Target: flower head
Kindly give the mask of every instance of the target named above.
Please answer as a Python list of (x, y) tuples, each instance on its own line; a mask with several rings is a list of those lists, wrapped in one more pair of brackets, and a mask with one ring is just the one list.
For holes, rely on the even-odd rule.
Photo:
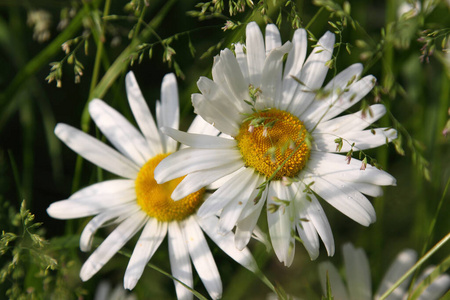
[[(376, 104), (370, 107), (371, 114), (363, 116), (363, 111), (338, 116), (362, 99), (374, 86), (375, 78), (370, 75), (360, 78), (363, 68), (361, 64), (355, 64), (342, 71), (323, 87), (334, 46), (335, 36), (328, 31), (320, 39), (307, 59), (307, 35), (304, 29), (295, 30), (293, 40), (282, 45), (278, 29), (273, 23), (266, 26), (265, 40), (259, 28), (254, 21), (246, 27), (246, 45), (236, 44), (233, 52), (226, 48), (215, 58), (212, 72), (213, 80), (201, 76), (197, 84), (201, 93), (192, 95), (192, 102), (196, 112), (220, 131), (232, 137), (231, 139), (201, 135), (186, 134), (170, 128), (162, 128), (165, 133), (184, 144), (191, 146), (165, 158), (155, 170), (155, 179), (161, 183), (187, 174), (171, 195), (175, 199), (179, 199), (220, 178), (227, 178), (226, 182), (203, 203), (198, 212), (202, 216), (210, 216), (221, 210), (219, 231), (226, 232), (236, 226), (235, 244), (240, 250), (247, 244), (263, 207), (267, 209), (269, 231), (274, 250), (280, 261), (290, 266), (294, 257), (295, 237), (297, 232), (313, 260), (319, 255), (319, 236), (323, 241), (329, 255), (334, 255), (334, 242), (330, 226), (316, 195), (321, 197), (330, 204), (360, 224), (367, 226), (375, 221), (375, 212), (369, 200), (363, 195), (378, 196), (382, 194), (381, 185), (395, 185), (395, 179), (385, 172), (368, 165), (365, 170), (360, 170), (362, 161), (334, 153), (338, 152), (345, 153), (377, 147), (396, 138), (396, 131), (388, 128), (366, 129), (386, 112), (384, 105)], [(338, 137), (342, 142), (337, 150), (334, 142)]]
[[(350, 242), (343, 246), (343, 253), (347, 285), (344, 284), (338, 271), (333, 264), (327, 261), (319, 264), (319, 272), (320, 280), (323, 292), (326, 293), (326, 278), (328, 274), (330, 284), (333, 298), (337, 300), (364, 300), (377, 299), (391, 288), (392, 285), (399, 279), (414, 265), (417, 260), (417, 253), (411, 249), (405, 249), (398, 255), (385, 274), (379, 287), (375, 295), (372, 294), (372, 283), (369, 263), (366, 255), (363, 249), (354, 247)], [(427, 288), (423, 290), (418, 299), (429, 300), (439, 299), (450, 287), (450, 275), (444, 274), (434, 279)], [(408, 285), (411, 279), (411, 275), (385, 299), (394, 300), (408, 299)], [(428, 267), (419, 277), (416, 284), (416, 287), (433, 271), (434, 267)]]
[[(113, 223), (118, 225), (85, 262), (79, 274), (83, 281), (87, 280), (100, 270), (137, 232), (144, 228), (129, 261), (124, 278), (124, 288), (133, 289), (141, 276), (147, 264), (167, 234), (168, 236), (170, 262), (173, 276), (188, 286), (193, 287), (191, 261), (212, 298), (220, 298), (222, 291), (221, 281), (216, 264), (204, 236), (203, 231), (223, 250), (234, 259), (249, 269), (255, 271), (257, 266), (248, 250), (239, 251), (232, 245), (233, 233), (228, 232), (221, 236), (213, 229), (217, 227), (218, 220), (215, 215), (200, 219), (195, 212), (204, 200), (204, 188), (200, 188), (175, 202), (170, 195), (182, 178), (176, 178), (163, 184), (157, 184), (154, 178), (154, 169), (164, 157), (177, 151), (177, 142), (160, 131), (158, 127), (178, 128), (179, 120), (178, 94), (175, 76), (171, 73), (164, 77), (161, 89), (161, 101), (156, 104), (157, 125), (154, 121), (133, 74), (129, 73), (126, 78), (127, 93), (130, 106), (141, 132), (132, 125), (122, 115), (102, 101), (97, 99), (92, 101), (89, 106), (89, 112), (97, 125), (117, 151), (96, 139), (66, 124), (58, 124), (55, 129), (55, 134), (69, 147), (83, 157), (100, 167), (123, 178), (97, 183), (82, 189), (67, 199), (53, 203), (47, 210), (52, 217), (60, 219), (70, 219), (90, 216), (94, 216), (85, 227), (80, 237), (80, 247), (82, 251), (90, 251), (94, 234), (102, 225)], [(218, 135), (218, 131), (197, 116), (188, 132)], [(178, 298), (189, 299), (193, 296), (180, 282), (174, 281)]]

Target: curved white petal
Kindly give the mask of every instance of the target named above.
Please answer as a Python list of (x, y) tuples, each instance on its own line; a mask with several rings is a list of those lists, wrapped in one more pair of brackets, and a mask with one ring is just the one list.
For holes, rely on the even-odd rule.
[(225, 165), (211, 169), (203, 170), (199, 172), (189, 173), (177, 186), (171, 195), (172, 199), (176, 200), (181, 199), (194, 192), (213, 183), (243, 167), (243, 161), (237, 161), (235, 162), (231, 162)]
[(156, 181), (160, 184), (167, 181), (183, 176), (189, 173), (222, 166), (242, 159), (240, 152), (236, 149), (202, 149), (188, 148), (177, 151), (161, 161), (155, 169), (154, 173)]
[(248, 249), (243, 247), (240, 251), (234, 246), (234, 236), (232, 232), (229, 232), (223, 235), (218, 233), (216, 229), (218, 226), (219, 219), (215, 216), (211, 216), (206, 218), (197, 218), (198, 223), (205, 232), (223, 251), (237, 262), (252, 272), (256, 272), (258, 269), (256, 262)]
[(347, 152), (351, 150), (351, 146), (354, 144), (354, 151), (374, 148), (388, 143), (397, 138), (397, 130), (390, 128), (377, 128), (375, 129), (360, 131), (354, 131), (337, 134), (315, 132), (313, 133), (314, 141), (313, 146), (315, 150), (327, 152), (336, 152), (336, 138), (341, 138), (344, 140), (342, 149), (338, 152)]
[(89, 110), (90, 114), (97, 126), (108, 139), (120, 152), (140, 166), (144, 165), (152, 156), (146, 141), (142, 135), (133, 125), (114, 109), (101, 100), (95, 99), (89, 103)]
[(250, 22), (246, 28), (246, 41), (247, 59), (249, 74), (250, 83), (254, 85), (255, 87), (259, 87), (261, 82), (261, 76), (266, 56), (265, 52), (264, 39), (260, 29), (256, 22)]
[(236, 58), (240, 67), (242, 73), (246, 82), (249, 82), (248, 66), (247, 62), (247, 58), (243, 48), (243, 44), (239, 43), (236, 43), (235, 46), (235, 50)]
[(302, 88), (298, 82), (293, 78), (300, 78), (301, 71), (306, 56), (307, 48), (307, 39), (306, 30), (302, 29), (297, 29), (294, 34), (292, 41), (293, 47), (290, 51), (287, 58), (285, 65), (283, 78), (283, 93), (278, 105), (281, 110), (286, 110), (290, 104), (294, 96), (297, 89)]
[(311, 260), (315, 260), (319, 254), (319, 249), (320, 245), (318, 235), (313, 225), (307, 217), (305, 213), (301, 211), (300, 216), (301, 219), (296, 225), (299, 236), (303, 244), (309, 255)]
[[(290, 187), (286, 187), (281, 184), (281, 181), (273, 181), (270, 183), (267, 201), (267, 209), (268, 207), (267, 215), (270, 237), (274, 251), (280, 262), (284, 262), (285, 266), (290, 266), (293, 260), (295, 249), (295, 241), (294, 236), (295, 234), (294, 213), (293, 195)], [(272, 212), (270, 210), (272, 205), (277, 207), (276, 211)], [(280, 199), (283, 203), (279, 201)]]
[(66, 124), (59, 123), (55, 128), (55, 135), (70, 148), (87, 160), (108, 171), (115, 174), (126, 178), (135, 179), (139, 170), (139, 166), (113, 149), (101, 142), (85, 133)]
[(231, 201), (237, 198), (244, 193), (253, 192), (256, 188), (256, 186), (249, 186), (248, 183), (252, 178), (254, 172), (252, 169), (248, 169), (244, 168), (236, 172), (235, 176), (228, 181), (212, 194), (202, 205), (199, 209), (197, 213), (199, 217), (206, 217), (212, 215), (216, 213), (224, 207)]
[(134, 180), (120, 179), (113, 179), (115, 180), (110, 180), (97, 183), (91, 185), (81, 189), (70, 196), (69, 199), (74, 199), (87, 197), (97, 195), (102, 195), (119, 193), (126, 190), (132, 189), (134, 190), (135, 185)]
[(195, 217), (192, 216), (184, 222), (185, 226), (182, 230), (193, 264), (198, 274), (210, 296), (214, 299), (218, 299), (221, 298), (222, 292), (222, 285), (218, 269), (202, 231), (198, 225)]
[(116, 228), (103, 242), (94, 252), (83, 265), (80, 272), (80, 276), (83, 281), (85, 281), (89, 279), (101, 269), (112, 257), (115, 254), (124, 246), (126, 242), (134, 236), (138, 230), (142, 228), (147, 216), (144, 212), (137, 212), (133, 217), (129, 217)]
[(281, 46), (281, 38), (280, 33), (276, 25), (274, 24), (269, 24), (266, 26), (265, 35), (265, 45), (266, 57), (272, 49), (276, 48)]
[(192, 122), (190, 126), (187, 131), (187, 133), (198, 134), (208, 135), (213, 136), (217, 136), (221, 133), (216, 128), (207, 122), (199, 115), (197, 115)]
[(347, 278), (347, 283), (350, 299), (351, 300), (371, 300), (372, 296), (371, 277), (369, 262), (365, 253), (363, 249), (360, 248), (356, 249), (352, 244), (348, 243), (343, 246), (343, 252), (345, 267)]
[(146, 140), (152, 156), (163, 153), (162, 143), (160, 138), (160, 134), (157, 128), (152, 115), (148, 106), (142, 94), (135, 77), (133, 72), (129, 72), (125, 77), (127, 95), (130, 107), (132, 111), (136, 121)]
[(147, 264), (160, 245), (167, 233), (167, 222), (160, 222), (153, 218), (149, 218), (134, 249), (128, 264), (124, 277), (124, 288), (131, 290), (135, 287), (143, 272)]
[[(173, 277), (179, 280), (188, 286), (192, 288), (193, 284), (192, 267), (189, 258), (189, 252), (182, 232), (178, 223), (179, 222), (170, 222), (168, 225), (168, 237), (169, 251), (171, 270)], [(174, 280), (176, 290), (177, 298), (180, 299), (192, 299), (193, 297), (192, 293), (181, 284), (178, 281)]]
[(236, 140), (232, 139), (222, 138), (222, 137), (200, 134), (188, 133), (176, 130), (172, 128), (166, 127), (162, 127), (161, 130), (162, 132), (183, 144), (191, 147), (200, 148), (214, 149), (219, 148), (236, 148), (237, 144)]
[(309, 187), (326, 201), (347, 216), (362, 225), (368, 226), (376, 220), (375, 210), (370, 202), (367, 198), (357, 191), (348, 186), (337, 186), (332, 182), (320, 177), (306, 176), (306, 183), (315, 182)]
[(140, 210), (138, 206), (128, 205), (123, 205), (125, 206), (115, 208), (101, 213), (90, 220), (83, 230), (80, 239), (80, 250), (84, 252), (90, 251), (92, 246), (93, 237), (97, 230), (109, 221), (114, 220), (113, 223), (117, 223), (127, 218), (133, 214)]
[[(161, 86), (161, 102), (157, 102), (157, 123), (159, 128), (164, 127), (169, 127), (177, 129), (179, 128), (179, 104), (178, 91), (176, 79), (175, 75), (173, 73), (169, 73), (164, 76)], [(176, 151), (177, 147), (177, 142), (171, 138), (161, 135), (161, 141), (163, 142), (164, 152), (172, 152)]]

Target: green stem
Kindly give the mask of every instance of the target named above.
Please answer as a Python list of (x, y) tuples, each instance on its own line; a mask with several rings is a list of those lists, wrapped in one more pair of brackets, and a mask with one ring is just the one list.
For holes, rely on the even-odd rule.
[(392, 285), (390, 289), (385, 292), (379, 299), (380, 300), (386, 299), (401, 283), (405, 280), (418, 268), (431, 256), (440, 248), (447, 242), (450, 240), (450, 233), (449, 233), (431, 249), (413, 266), (399, 279)]
[(308, 23), (305, 27), (304, 29), (306, 30), (313, 24), (320, 14), (324, 9), (323, 5), (316, 13), (313, 17)]

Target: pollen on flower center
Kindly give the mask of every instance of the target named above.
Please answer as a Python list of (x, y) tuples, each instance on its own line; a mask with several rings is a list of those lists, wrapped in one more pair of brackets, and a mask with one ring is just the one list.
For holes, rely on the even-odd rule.
[(137, 197), (137, 202), (140, 206), (150, 217), (153, 217), (160, 221), (166, 222), (175, 221), (181, 221), (196, 212), (196, 211), (203, 201), (204, 188), (187, 196), (181, 200), (175, 201), (171, 198), (172, 192), (184, 177), (177, 178), (162, 184), (158, 184), (154, 178), (154, 170), (161, 161), (171, 153), (166, 154), (159, 154), (148, 161), (141, 169), (138, 174), (135, 184), (135, 189)]
[(235, 139), (237, 140), (239, 149), (247, 166), (252, 167), (269, 178), (276, 172), (274, 179), (280, 179), (285, 176), (292, 177), (296, 175), (299, 171), (303, 169), (310, 155), (310, 150), (305, 140), (307, 133), (305, 126), (299, 119), (288, 112), (272, 108), (270, 109), (256, 112), (241, 125), (239, 132)]

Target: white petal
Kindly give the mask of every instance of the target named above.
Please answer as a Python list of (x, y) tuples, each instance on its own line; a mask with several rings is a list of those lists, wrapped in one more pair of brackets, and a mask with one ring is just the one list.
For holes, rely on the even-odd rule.
[(119, 193), (126, 190), (134, 189), (135, 185), (134, 180), (119, 179), (110, 180), (101, 182), (85, 187), (71, 195), (69, 199), (74, 199), (87, 197), (97, 195), (102, 195)]
[[(219, 234), (225, 234), (232, 230), (241, 214), (241, 213), (248, 202), (253, 202), (259, 192), (257, 188), (261, 182), (260, 177), (257, 173), (249, 172), (244, 172), (245, 176), (240, 177), (241, 183), (249, 188), (241, 190), (242, 192), (229, 201), (223, 209), (220, 215), (219, 228)], [(254, 189), (250, 188), (254, 186)]]
[[(269, 191), (267, 201), (268, 210), (270, 205), (277, 205), (280, 207), (274, 212), (267, 211), (267, 214), (270, 237), (274, 251), (280, 262), (284, 262), (285, 266), (290, 266), (293, 260), (295, 249), (294, 231), (295, 229), (294, 218), (293, 197), (290, 187), (286, 187), (281, 184), (281, 181), (272, 181), (269, 187)], [(288, 205), (276, 202), (275, 198), (277, 198), (283, 201), (287, 201), (292, 202)]]
[(118, 223), (122, 220), (127, 218), (133, 214), (140, 210), (138, 206), (128, 205), (123, 205), (125, 206), (113, 208), (112, 210), (108, 210), (96, 216), (92, 219), (89, 222), (84, 228), (80, 237), (80, 250), (84, 252), (90, 251), (92, 246), (93, 237), (96, 232), (100, 227), (104, 226), (105, 223), (115, 219), (113, 223)]
[(252, 22), (247, 25), (246, 30), (246, 41), (247, 59), (249, 74), (250, 83), (254, 85), (255, 87), (259, 87), (261, 82), (261, 76), (266, 56), (265, 53), (264, 41), (263, 36), (259, 27), (255, 22)]
[(371, 279), (370, 268), (368, 260), (366, 255), (363, 249), (359, 248), (358, 249), (354, 248), (352, 244), (348, 243), (343, 246), (343, 251), (345, 267), (346, 271), (349, 295), (351, 300), (371, 300), (372, 296)]
[(240, 126), (242, 120), (236, 118), (240, 117), (239, 112), (234, 110), (231, 106), (226, 107), (226, 102), (224, 101), (220, 104), (217, 103), (210, 100), (212, 98), (207, 98), (201, 94), (192, 94), (192, 103), (194, 107), (194, 112), (202, 117), (206, 121), (211, 124), (219, 130), (227, 134), (232, 136), (236, 136), (239, 132)]
[(216, 213), (224, 207), (231, 201), (236, 198), (243, 193), (245, 193), (249, 190), (254, 191), (256, 188), (256, 186), (248, 186), (249, 179), (251, 179), (254, 171), (248, 168), (246, 169), (242, 169), (235, 174), (232, 178), (217, 190), (204, 202), (197, 212), (198, 216), (202, 217), (206, 217), (212, 215)]
[(269, 24), (266, 26), (265, 37), (265, 45), (266, 55), (273, 49), (281, 46), (281, 37), (278, 29), (276, 25), (274, 24)]
[[(168, 236), (169, 252), (171, 269), (173, 277), (179, 280), (189, 287), (193, 288), (193, 280), (191, 263), (190, 262), (188, 249), (182, 232), (179, 226), (178, 222), (170, 222), (168, 226)], [(192, 293), (181, 284), (177, 281), (174, 280), (176, 290), (177, 298), (185, 300), (192, 299), (193, 297)]]
[(126, 77), (126, 87), (127, 95), (130, 107), (132, 111), (136, 121), (139, 127), (147, 141), (148, 146), (151, 152), (152, 156), (163, 153), (162, 143), (160, 138), (160, 134), (157, 128), (151, 113), (147, 105), (136, 80), (133, 72), (129, 72)]
[(162, 132), (183, 144), (191, 147), (200, 148), (214, 149), (219, 148), (236, 148), (237, 144), (236, 140), (219, 137), (215, 136), (200, 134), (188, 133), (176, 130), (172, 128), (166, 127), (162, 127), (161, 130)]
[(216, 181), (232, 173), (242, 167), (243, 167), (243, 161), (235, 161), (222, 166), (198, 172), (191, 173), (186, 176), (177, 186), (173, 192), (171, 197), (176, 200), (181, 199), (192, 193), (197, 191), (202, 188), (207, 186)]
[(255, 205), (254, 201), (248, 201), (246, 206), (236, 225), (235, 236), (235, 244), (236, 248), (240, 250), (244, 249), (250, 240), (254, 231), (262, 209), (267, 198), (268, 191), (267, 187), (263, 193), (261, 198)]
[[(263, 100), (263, 104), (262, 108), (272, 107), (281, 99), (282, 79), (282, 72), (283, 56), (291, 50), (292, 45), (289, 41), (282, 46), (274, 49), (270, 52), (265, 61), (261, 80), (261, 84), (262, 96), (260, 100)], [(275, 105), (277, 107), (279, 105)]]
[(312, 223), (306, 218), (306, 214), (300, 214), (300, 218), (308, 220), (308, 221), (299, 221), (296, 225), (299, 236), (303, 243), (303, 244), (309, 255), (311, 260), (315, 260), (319, 254), (319, 247), (320, 247), (318, 235)]
[(347, 184), (353, 188), (366, 195), (374, 197), (379, 197), (383, 195), (383, 189), (379, 186), (368, 183), (350, 182), (345, 181), (345, 184)]
[(378, 169), (368, 164), (365, 170), (360, 170), (362, 163), (359, 159), (352, 159), (348, 165), (344, 155), (312, 151), (307, 166), (308, 171), (315, 174), (316, 176), (325, 177), (325, 176), (348, 182), (357, 182), (368, 183), (378, 185), (396, 185), (396, 179), (386, 172)]
[(138, 212), (134, 216), (127, 219), (118, 226), (103, 242), (94, 252), (83, 265), (80, 272), (80, 276), (83, 281), (87, 281), (89, 279), (101, 269), (112, 257), (116, 253), (124, 246), (126, 242), (134, 236), (139, 229), (141, 229), (147, 217), (146, 213)]
[(249, 82), (248, 67), (246, 54), (244, 53), (243, 44), (239, 43), (236, 43), (235, 46), (235, 50), (236, 58), (240, 67), (242, 73), (247, 83)]
[(338, 135), (331, 133), (325, 133), (315, 132), (313, 133), (314, 141), (314, 149), (317, 150), (327, 152), (337, 152), (335, 138), (341, 138), (344, 140), (342, 149), (338, 152), (347, 152), (351, 150), (351, 146), (354, 142), (353, 150), (362, 150), (374, 148), (388, 143), (397, 138), (397, 130), (390, 128), (377, 128), (375, 129), (360, 131), (354, 131), (342, 133)]
[(291, 103), (289, 109), (294, 115), (299, 116), (304, 112), (314, 99), (315, 95), (312, 91), (313, 91), (321, 87), (323, 83), (329, 68), (325, 65), (327, 61), (331, 59), (334, 45), (335, 37), (331, 32), (326, 32), (319, 40), (316, 46), (303, 65), (299, 79), (305, 86), (298, 88), (295, 97)]
[[(417, 260), (417, 254), (414, 250), (410, 249), (406, 249), (399, 253), (394, 261), (386, 272), (378, 289), (376, 295), (375, 293), (374, 299), (377, 299), (383, 294), (402, 276), (414, 265)], [(402, 299), (409, 284), (411, 276), (409, 276), (406, 280), (401, 283), (399, 287), (398, 287), (390, 294), (389, 299)]]
[(185, 226), (182, 230), (184, 234), (185, 241), (187, 245), (192, 261), (197, 272), (205, 287), (209, 294), (213, 299), (217, 299), (221, 298), (222, 292), (222, 285), (218, 269), (202, 231), (196, 221), (196, 217), (192, 216), (184, 222)]
[(422, 292), (418, 298), (418, 300), (434, 300), (441, 299), (441, 297), (445, 294), (447, 295), (450, 288), (450, 276), (444, 273), (433, 280), (427, 288)]
[(357, 131), (365, 129), (384, 115), (387, 109), (381, 104), (376, 104), (371, 106), (365, 113), (364, 116), (362, 111), (336, 118), (325, 122), (321, 122), (316, 128), (316, 132), (324, 132), (328, 133), (341, 134), (345, 133), (349, 131)]
[(146, 141), (142, 135), (133, 125), (114, 109), (101, 100), (95, 99), (89, 103), (89, 110), (90, 114), (97, 126), (108, 139), (120, 152), (140, 166), (144, 165), (148, 159), (150, 159), (152, 155)]
[(61, 219), (71, 219), (84, 217), (94, 215), (110, 208), (130, 202), (136, 199), (136, 194), (133, 188), (127, 190), (111, 194), (105, 194), (82, 197), (82, 198), (71, 199), (54, 202), (47, 208), (47, 213), (54, 218)]
[(128, 264), (124, 277), (124, 288), (131, 290), (135, 287), (143, 272), (147, 264), (160, 245), (167, 233), (167, 222), (160, 222), (153, 218), (149, 218), (134, 249)]
[(376, 221), (375, 211), (371, 203), (362, 194), (348, 186), (339, 186), (339, 187), (332, 182), (320, 177), (307, 176), (308, 178), (306, 183), (315, 182), (311, 185), (311, 189), (324, 199), (326, 201), (347, 216), (362, 225), (367, 226)]
[(292, 77), (300, 78), (300, 73), (306, 56), (307, 48), (307, 37), (305, 29), (297, 29), (294, 34), (292, 41), (293, 47), (290, 51), (287, 58), (284, 71), (283, 82), (283, 91), (282, 98), (279, 103), (279, 108), (285, 111), (290, 104), (297, 89), (302, 88), (296, 80)]
[(320, 263), (318, 268), (319, 270), (320, 281), (322, 289), (323, 295), (327, 295), (327, 286), (326, 281), (327, 283), (326, 276), (328, 275), (329, 280), (332, 293), (333, 299), (340, 300), (345, 300), (349, 299), (347, 291), (345, 286), (338, 271), (333, 264), (328, 261)]
[(108, 146), (87, 134), (68, 125), (59, 123), (55, 128), (55, 135), (61, 140), (70, 148), (87, 160), (108, 171), (115, 174), (126, 178), (135, 179), (140, 168), (133, 162)]
[(256, 272), (258, 269), (256, 262), (247, 248), (243, 248), (241, 251), (237, 249), (234, 244), (234, 236), (232, 232), (229, 232), (224, 235), (219, 234), (216, 229), (218, 226), (218, 218), (215, 216), (211, 216), (206, 218), (197, 218), (198, 222), (201, 227), (205, 232), (223, 251), (237, 262), (252, 272)]
[[(175, 75), (172, 72), (164, 76), (161, 87), (161, 101), (157, 116), (157, 123), (159, 128), (164, 127), (169, 127), (177, 129), (179, 128), (179, 104), (178, 91), (176, 79)], [(169, 138), (166, 136), (162, 135), (161, 139), (165, 148), (165, 152), (171, 152), (176, 151), (177, 147), (177, 142), (171, 138)]]
[(221, 133), (216, 128), (207, 122), (199, 115), (197, 115), (192, 122), (190, 126), (187, 131), (189, 133), (201, 134), (215, 136), (217, 136)]
[(167, 181), (183, 176), (189, 173), (222, 166), (242, 159), (240, 152), (236, 149), (202, 149), (188, 148), (177, 151), (160, 162), (156, 168), (154, 173), (156, 181), (160, 184)]

